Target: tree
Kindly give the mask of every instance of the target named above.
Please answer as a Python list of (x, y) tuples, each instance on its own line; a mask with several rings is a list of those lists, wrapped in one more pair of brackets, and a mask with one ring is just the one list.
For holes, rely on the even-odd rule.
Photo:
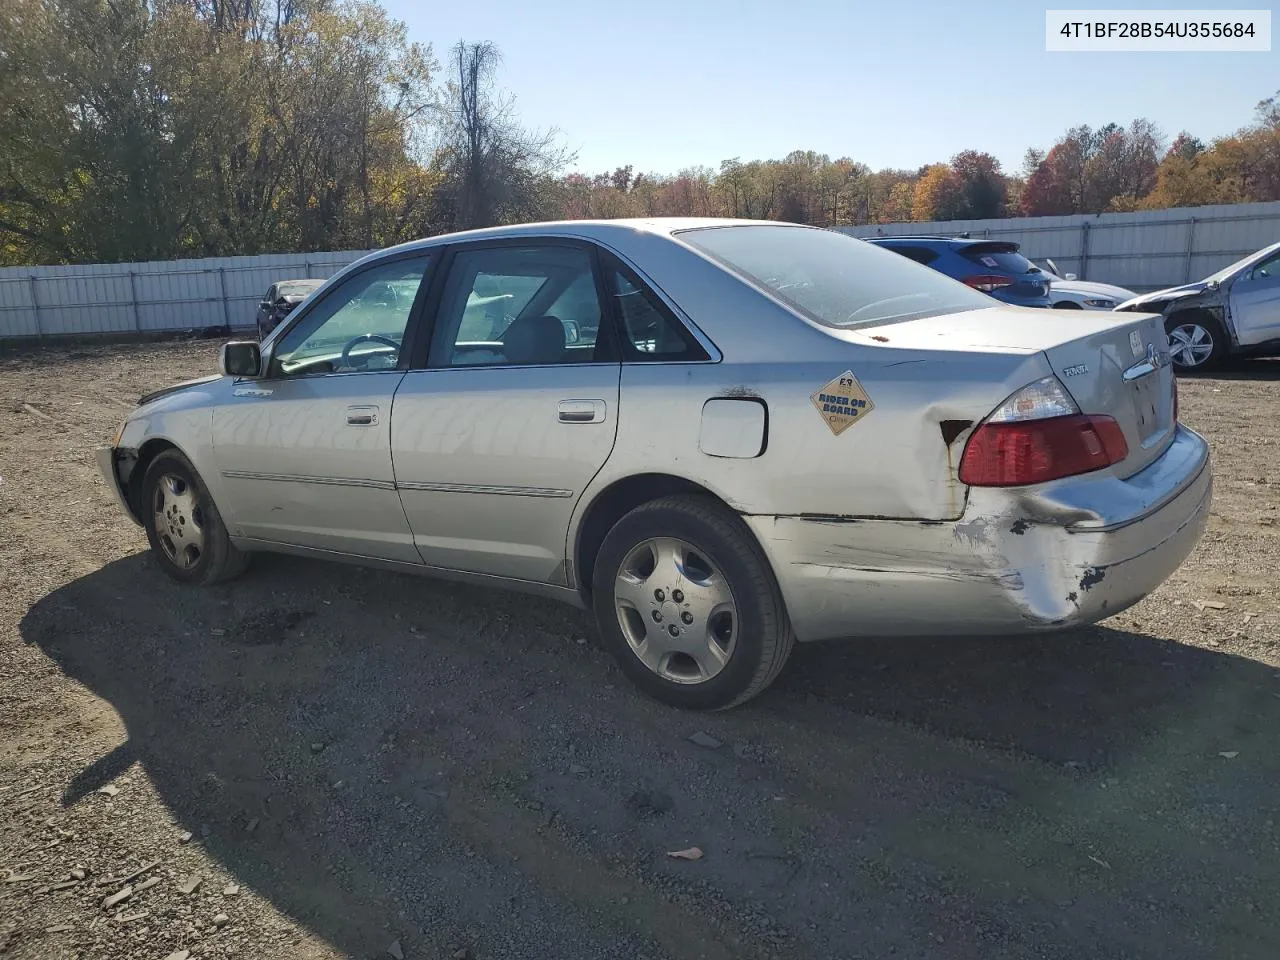
[(956, 219), (962, 211), (964, 203), (963, 186), (960, 179), (947, 164), (936, 164), (927, 168), (914, 186), (911, 208), (911, 219), (919, 221), (938, 221)]
[(442, 102), (445, 187), (450, 196), (453, 228), (464, 229), (536, 218), (551, 202), (551, 177), (574, 159), (574, 154), (559, 143), (559, 132), (554, 129), (542, 132), (525, 130), (515, 118), (513, 97), (496, 92), (494, 82), (501, 55), (492, 43), (458, 42), (451, 54), (451, 75)]
[(1007, 193), (1007, 183), (997, 159), (990, 154), (972, 150), (966, 150), (952, 157), (951, 168), (959, 179), (962, 204), (956, 218), (965, 219), (983, 219), (999, 217), (1003, 214)]

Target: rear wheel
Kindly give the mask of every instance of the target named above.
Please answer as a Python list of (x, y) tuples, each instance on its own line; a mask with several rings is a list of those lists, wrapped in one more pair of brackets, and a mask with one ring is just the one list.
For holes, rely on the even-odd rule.
[(790, 655), (794, 639), (777, 583), (762, 552), (738, 517), (707, 498), (680, 494), (645, 504), (625, 515), (604, 538), (594, 567), (593, 602), (601, 635), (625, 673), (637, 686), (657, 699), (681, 707), (707, 710), (726, 709), (758, 695), (773, 681)]
[(187, 458), (174, 449), (158, 455), (148, 466), (142, 482), (142, 516), (149, 543), (162, 569), (175, 580), (186, 584), (208, 585), (237, 576), (248, 566), (249, 556), (233, 547), (219, 512), (198, 474)]
[(1225, 354), (1227, 348), (1226, 339), (1219, 324), (1212, 318), (1199, 314), (1186, 314), (1171, 316), (1166, 322), (1166, 330), (1170, 343), (1170, 350), (1173, 363), (1177, 370), (1184, 371), (1207, 369), (1219, 363)]

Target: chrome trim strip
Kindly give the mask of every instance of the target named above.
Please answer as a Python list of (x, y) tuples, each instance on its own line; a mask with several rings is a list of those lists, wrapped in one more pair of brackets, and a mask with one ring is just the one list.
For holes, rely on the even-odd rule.
[(567, 489), (514, 486), (484, 485), (420, 482), (403, 482), (398, 484), (398, 489), (406, 491), (481, 494), (546, 498), (568, 498), (573, 496), (573, 491)]
[(326, 485), (349, 486), (385, 490), (396, 490), (395, 482), (368, 479), (327, 477), (298, 475), (257, 473), (258, 472), (232, 470), (222, 472), (222, 476), (227, 479), (240, 479), (308, 483)]

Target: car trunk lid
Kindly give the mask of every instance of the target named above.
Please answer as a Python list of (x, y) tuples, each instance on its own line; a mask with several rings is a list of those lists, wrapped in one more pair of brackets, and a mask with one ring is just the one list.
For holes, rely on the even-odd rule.
[(1122, 426), (1129, 456), (1112, 468), (1122, 477), (1133, 474), (1157, 458), (1173, 437), (1173, 374), (1161, 318), (1151, 314), (1105, 312), (1061, 311), (1014, 307), (997, 307), (859, 327), (848, 338), (900, 348), (1031, 354), (1041, 352), (1082, 413), (1111, 416)]

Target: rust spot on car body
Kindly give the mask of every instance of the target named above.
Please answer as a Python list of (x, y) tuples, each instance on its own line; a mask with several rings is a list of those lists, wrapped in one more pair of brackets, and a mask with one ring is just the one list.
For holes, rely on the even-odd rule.
[(972, 420), (949, 419), (940, 422), (940, 428), (943, 441), (949, 447), (954, 443), (958, 436), (974, 424)]
[(1087, 569), (1079, 582), (1080, 590), (1087, 591), (1104, 579), (1106, 575), (1106, 569), (1101, 567)]

